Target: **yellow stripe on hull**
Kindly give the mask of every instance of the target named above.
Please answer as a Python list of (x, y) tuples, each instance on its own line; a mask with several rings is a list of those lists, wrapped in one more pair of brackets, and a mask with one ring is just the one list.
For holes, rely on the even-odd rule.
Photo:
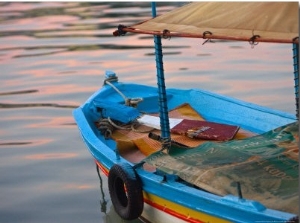
[[(143, 192), (144, 198), (144, 202), (153, 207), (176, 217), (186, 222), (197, 223), (209, 222), (214, 223), (227, 223), (231, 222), (214, 216), (213, 216), (194, 210), (170, 201), (157, 196), (149, 193)], [(183, 221), (178, 221), (181, 222)]]

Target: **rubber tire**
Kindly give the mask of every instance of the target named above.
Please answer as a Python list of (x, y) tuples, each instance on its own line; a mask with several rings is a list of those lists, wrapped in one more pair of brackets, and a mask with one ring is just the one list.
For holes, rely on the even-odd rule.
[(108, 184), (110, 196), (115, 210), (120, 217), (125, 220), (133, 220), (138, 218), (141, 214), (143, 210), (144, 206), (142, 188), (141, 182), (133, 168), (127, 163), (117, 164), (113, 165), (109, 172), (108, 177)]

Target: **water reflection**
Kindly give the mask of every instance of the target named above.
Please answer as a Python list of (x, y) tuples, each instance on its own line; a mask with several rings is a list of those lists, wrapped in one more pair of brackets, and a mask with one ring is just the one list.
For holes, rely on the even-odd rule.
[[(72, 109), (83, 103), (92, 93), (102, 86), (105, 70), (114, 70), (121, 81), (127, 81), (156, 86), (156, 71), (152, 36), (128, 34), (124, 37), (111, 36), (119, 24), (129, 25), (148, 19), (151, 15), (150, 2), (101, 2), (97, 3), (77, 2), (0, 2), (0, 61), (1, 71), (0, 80), (1, 84), (0, 95), (0, 179), (1, 197), (0, 214), (2, 222), (48, 223), (53, 222), (90, 222), (113, 223), (124, 222), (114, 211), (110, 201), (107, 186), (107, 179), (103, 177), (100, 184), (100, 198), (94, 195), (99, 193), (99, 179), (95, 176), (93, 159), (83, 143), (72, 117)], [(248, 43), (232, 42), (208, 42), (202, 46), (203, 40), (173, 38), (169, 40), (163, 40), (164, 64), (167, 87), (201, 88), (294, 113), (294, 97), (292, 63), (292, 52), (288, 45), (258, 44), (253, 50)], [(158, 2), (158, 15), (183, 4), (178, 2)]]
[(17, 108), (34, 107), (49, 107), (66, 108), (76, 108), (79, 106), (77, 105), (62, 105), (54, 103), (31, 103), (17, 104), (1, 103), (0, 104), (0, 108)]
[(106, 215), (107, 207), (107, 199), (106, 201), (105, 194), (103, 188), (103, 183), (102, 178), (99, 171), (99, 167), (96, 163), (96, 167), (98, 178), (99, 178), (100, 186), (100, 208), (101, 212), (105, 213)]
[(101, 173), (99, 170), (99, 167), (96, 163), (96, 169), (99, 180), (100, 186), (100, 199), (99, 197), (100, 208), (101, 212), (105, 214), (103, 218), (104, 222), (105, 223), (115, 223), (119, 222), (126, 223), (138, 223), (143, 222), (142, 219), (130, 220), (130, 221), (122, 219), (122, 218), (118, 216), (118, 215), (115, 211), (113, 205), (111, 205), (109, 206), (109, 210), (107, 213), (108, 203), (110, 201), (105, 198), (105, 194), (103, 182), (104, 182), (102, 178)]
[(35, 93), (39, 91), (37, 90), (22, 90), (20, 91), (5, 92), (0, 92), (0, 96), (8, 95), (21, 94)]
[(0, 142), (0, 146), (10, 146), (23, 145), (27, 145), (33, 143), (31, 142), (2, 142), (4, 141)]
[(41, 160), (58, 159), (66, 159), (73, 158), (78, 156), (78, 154), (74, 153), (47, 153), (43, 154), (33, 154), (25, 156), (25, 159), (36, 160)]

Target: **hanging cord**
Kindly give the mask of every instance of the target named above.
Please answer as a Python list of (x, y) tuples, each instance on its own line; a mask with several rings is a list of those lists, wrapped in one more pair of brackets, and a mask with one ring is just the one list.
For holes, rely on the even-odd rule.
[(169, 30), (165, 29), (164, 29), (162, 33), (162, 38), (170, 40), (171, 39), (170, 32)]
[(203, 39), (207, 39), (201, 44), (203, 45), (208, 42), (213, 42), (211, 39), (206, 37), (206, 35), (212, 35), (212, 32), (208, 31), (204, 31), (206, 32), (203, 32)]
[(261, 35), (254, 35), (254, 34), (252, 31), (253, 35), (249, 40), (249, 45), (250, 43), (252, 50), (254, 47), (254, 46), (258, 45), (258, 42), (256, 42), (256, 39), (261, 37), (259, 36)]
[(113, 76), (113, 77), (106, 78), (104, 81), (104, 84), (108, 84), (110, 86), (117, 92), (121, 95), (125, 102), (129, 99), (119, 90), (119, 89), (114, 86), (111, 82), (116, 82), (118, 81), (118, 77), (117, 76)]
[(100, 188), (102, 200), (100, 197), (100, 202), (101, 212), (105, 213), (106, 215), (107, 205), (107, 201), (105, 199), (105, 195), (103, 189), (103, 185), (102, 178), (99, 171), (99, 167), (96, 163), (96, 168), (100, 183)]

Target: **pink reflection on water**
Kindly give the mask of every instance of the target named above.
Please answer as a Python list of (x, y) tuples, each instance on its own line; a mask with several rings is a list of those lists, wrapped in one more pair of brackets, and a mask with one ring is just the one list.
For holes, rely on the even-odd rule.
[(34, 154), (28, 155), (24, 157), (25, 159), (34, 160), (40, 160), (59, 159), (67, 159), (76, 157), (79, 155), (76, 153), (43, 153), (39, 154)]
[(13, 11), (18, 11), (22, 12), (23, 11), (30, 10), (34, 9), (47, 7), (48, 8), (54, 7), (58, 7), (62, 6), (62, 3), (56, 2), (43, 2), (43, 4), (33, 3), (25, 2), (27, 3), (15, 2), (11, 2), (10, 4), (3, 6), (0, 7), (0, 12)]
[(4, 56), (4, 55), (8, 57), (8, 56), (12, 58), (12, 57), (16, 55), (12, 55), (10, 54), (15, 54), (21, 51), (23, 51), (23, 49), (17, 49), (16, 47), (16, 43), (27, 42), (25, 41), (33, 40), (33, 38), (32, 37), (18, 35), (14, 36), (6, 37), (1, 37), (1, 41), (0, 50), (5, 50), (10, 48), (14, 48), (14, 50), (4, 52), (6, 53), (4, 54), (1, 53), (0, 56)]
[(33, 123), (26, 125), (26, 128), (38, 128), (42, 127), (53, 128), (63, 128), (61, 127), (68, 128), (72, 128), (74, 127), (70, 125), (70, 123), (74, 123), (74, 120), (72, 116), (65, 116), (67, 117), (60, 116), (62, 117), (56, 116), (58, 117), (53, 116), (53, 118), (45, 120), (44, 118), (43, 122), (35, 123)]
[[(55, 85), (48, 85), (39, 90), (40, 93), (44, 95), (52, 95), (57, 93), (58, 94), (65, 94), (72, 93), (77, 92), (75, 93), (85, 92), (89, 92), (97, 89), (97, 87), (93, 87), (81, 86), (77, 86), (73, 84), (67, 84), (63, 85), (63, 89), (61, 86)], [(102, 84), (99, 80), (99, 88)], [(56, 99), (57, 103), (59, 100), (60, 99)]]
[(65, 29), (62, 22), (66, 22), (71, 21), (78, 20), (78, 18), (74, 16), (60, 15), (61, 16), (57, 15), (55, 16), (45, 16), (37, 18), (26, 18), (10, 20), (9, 22), (4, 23), (0, 24), (0, 29), (8, 31), (33, 30), (37, 30), (56, 29)]

